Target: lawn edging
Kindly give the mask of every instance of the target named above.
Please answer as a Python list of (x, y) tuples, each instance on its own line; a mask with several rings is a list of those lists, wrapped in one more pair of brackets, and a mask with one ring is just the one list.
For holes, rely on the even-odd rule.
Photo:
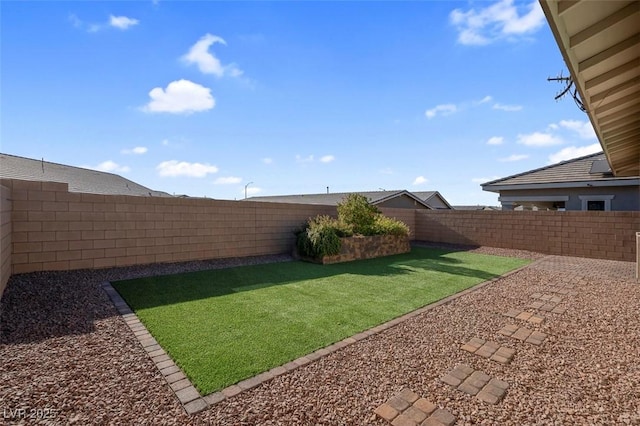
[(118, 312), (167, 382), (185, 410), (189, 414), (195, 414), (210, 406), (232, 397), (281, 375), (317, 360), (352, 344), (402, 323), (421, 314), (448, 303), (458, 298), (478, 290), (540, 262), (551, 256), (545, 256), (532, 262), (486, 281), (480, 283), (364, 331), (317, 350), (280, 366), (274, 368), (210, 394), (202, 396), (183, 372), (160, 346), (119, 293), (115, 289), (110, 282), (104, 282), (100, 285), (110, 298)]

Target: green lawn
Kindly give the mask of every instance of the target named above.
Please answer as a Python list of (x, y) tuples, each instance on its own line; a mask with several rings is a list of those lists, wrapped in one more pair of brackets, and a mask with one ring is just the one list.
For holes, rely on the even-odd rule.
[(162, 346), (185, 372), (202, 394), (207, 394), (284, 363), (489, 279), (526, 264), (527, 260), (414, 247), (411, 253), (334, 265), (318, 265), (300, 261), (239, 267), (115, 282), (113, 284)]

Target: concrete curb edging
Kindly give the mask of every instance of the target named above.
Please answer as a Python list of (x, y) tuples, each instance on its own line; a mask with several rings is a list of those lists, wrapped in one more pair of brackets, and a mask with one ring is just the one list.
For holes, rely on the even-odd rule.
[(317, 360), (352, 344), (402, 323), (414, 317), (466, 295), (538, 263), (551, 256), (546, 256), (528, 264), (444, 298), (357, 334), (298, 358), (292, 361), (207, 395), (202, 396), (184, 373), (161, 347), (121, 296), (109, 282), (103, 282), (101, 286), (111, 300), (118, 312), (149, 356), (165, 379), (185, 410), (189, 414), (195, 414), (210, 406), (232, 397), (281, 375)]

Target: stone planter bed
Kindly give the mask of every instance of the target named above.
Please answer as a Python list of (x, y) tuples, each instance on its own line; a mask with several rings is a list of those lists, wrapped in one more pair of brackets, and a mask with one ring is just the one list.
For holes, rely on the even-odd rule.
[(357, 260), (374, 258), (410, 252), (411, 248), (408, 236), (384, 235), (378, 235), (374, 236), (357, 236), (341, 238), (341, 251), (338, 255), (327, 256), (317, 259), (300, 256), (301, 259), (315, 263), (328, 264), (347, 262)]

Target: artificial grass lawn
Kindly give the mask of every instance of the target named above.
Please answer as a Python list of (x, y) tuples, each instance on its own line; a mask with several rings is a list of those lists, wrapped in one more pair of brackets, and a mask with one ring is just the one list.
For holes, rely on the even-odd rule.
[(218, 390), (411, 311), (526, 264), (528, 260), (414, 247), (410, 253), (374, 259), (331, 265), (318, 265), (299, 261), (239, 267), (115, 282), (113, 284), (160, 344), (184, 371), (203, 395)]

